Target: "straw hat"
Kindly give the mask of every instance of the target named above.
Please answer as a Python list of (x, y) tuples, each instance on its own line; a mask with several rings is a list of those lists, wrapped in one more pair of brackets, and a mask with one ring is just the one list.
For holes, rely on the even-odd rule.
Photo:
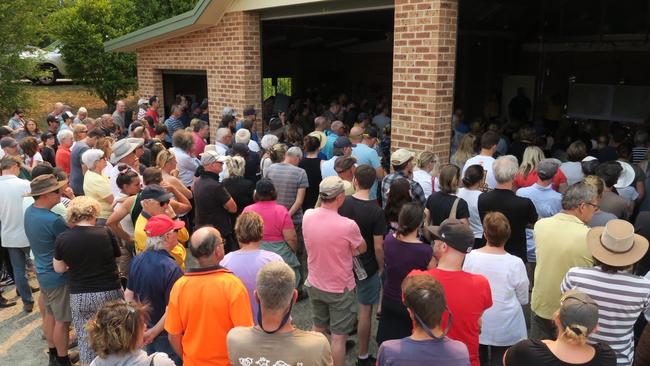
[(625, 267), (636, 263), (647, 253), (649, 244), (647, 239), (640, 235), (634, 233), (634, 228), (632, 224), (624, 220), (617, 219), (609, 221), (604, 227), (595, 227), (590, 230), (587, 235), (587, 241), (588, 247), (594, 258), (605, 264), (616, 267)]
[(67, 184), (67, 180), (59, 181), (57, 179), (53, 174), (44, 174), (46, 175), (41, 175), (33, 179), (30, 183), (31, 192), (22, 195), (25, 197), (33, 196), (37, 196), (52, 192), (57, 190), (61, 188)]
[(310, 133), (307, 135), (309, 136), (315, 137), (319, 140), (320, 146), (321, 151), (325, 146), (327, 142), (327, 137), (324, 132), (318, 131), (314, 131)]

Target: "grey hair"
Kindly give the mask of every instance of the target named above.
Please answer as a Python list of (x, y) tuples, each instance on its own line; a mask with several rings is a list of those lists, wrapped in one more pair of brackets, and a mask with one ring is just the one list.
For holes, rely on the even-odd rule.
[(223, 142), (223, 138), (226, 136), (231, 134), (231, 130), (227, 127), (224, 127), (217, 129), (216, 134), (216, 138), (215, 136), (216, 141)]
[(64, 129), (66, 130), (62, 130), (57, 133), (57, 139), (59, 143), (61, 143), (67, 138), (73, 138), (73, 131), (72, 131), (68, 129)]
[(589, 203), (596, 199), (598, 194), (596, 189), (593, 185), (588, 184), (583, 181), (570, 186), (566, 192), (562, 197), (561, 205), (564, 210), (569, 210), (578, 208), (579, 205), (585, 203)]
[(273, 310), (277, 311), (286, 309), (292, 298), (296, 283), (296, 279), (294, 271), (285, 263), (281, 261), (269, 263), (262, 267), (257, 274), (256, 279), (256, 288), (261, 306), (268, 310)]
[(507, 183), (513, 181), (516, 174), (518, 170), (518, 163), (517, 158), (513, 155), (505, 155), (497, 158), (492, 167), (495, 180), (500, 184)]
[(294, 147), (289, 148), (286, 153), (286, 157), (287, 156), (295, 157), (301, 159), (303, 156), (302, 150), (298, 147), (294, 146)]
[(166, 241), (163, 234), (163, 236), (149, 237), (147, 237), (146, 244), (146, 249), (158, 250), (165, 249), (166, 243)]

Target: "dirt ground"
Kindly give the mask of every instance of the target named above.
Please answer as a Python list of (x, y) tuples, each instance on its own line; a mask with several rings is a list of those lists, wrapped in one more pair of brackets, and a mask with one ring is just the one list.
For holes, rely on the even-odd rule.
[[(61, 102), (72, 107), (72, 112), (76, 114), (78, 108), (82, 106), (87, 108), (90, 117), (95, 118), (107, 112), (105, 103), (97, 97), (89, 92), (88, 88), (68, 82), (62, 81), (53, 86), (45, 86), (33, 84), (26, 85), (28, 92), (33, 102), (33, 107), (26, 109), (26, 117), (35, 119), (42, 130), (46, 125), (45, 120), (48, 114), (52, 111), (53, 107), (56, 102)], [(131, 108), (136, 108), (137, 97), (133, 95), (126, 99)]]

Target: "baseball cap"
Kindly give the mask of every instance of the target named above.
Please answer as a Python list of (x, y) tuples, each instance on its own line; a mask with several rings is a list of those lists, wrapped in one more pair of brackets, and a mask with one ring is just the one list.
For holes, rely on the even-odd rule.
[(6, 136), (1, 139), (0, 140), (0, 148), (15, 147), (19, 144), (18, 143), (14, 138), (7, 136)]
[(397, 150), (391, 154), (390, 161), (391, 165), (399, 166), (400, 165), (404, 164), (410, 160), (414, 158), (414, 154), (410, 151), (406, 149), (399, 149)]
[(49, 114), (46, 119), (47, 122), (55, 122), (59, 123), (60, 122), (56, 116), (52, 114)]
[(339, 136), (335, 141), (333, 145), (334, 148), (338, 148), (355, 147), (356, 145), (351, 143), (350, 139), (349, 138), (344, 136)]
[(537, 172), (538, 176), (541, 180), (545, 180), (552, 179), (556, 174), (558, 169), (561, 163), (558, 159), (547, 158), (540, 161), (537, 166)]
[(323, 179), (319, 185), (319, 194), (322, 199), (331, 199), (336, 197), (340, 194), (344, 192), (344, 185), (342, 179), (337, 176), (331, 176)]
[(149, 237), (155, 237), (160, 236), (172, 230), (178, 230), (184, 227), (185, 223), (179, 220), (173, 220), (166, 215), (162, 214), (151, 217), (143, 228)]
[(367, 127), (363, 135), (366, 137), (371, 138), (378, 138), (378, 132), (376, 128), (372, 127)]
[(224, 117), (230, 115), (235, 117), (239, 115), (233, 107), (225, 107), (222, 114)]
[(587, 335), (594, 330), (598, 323), (599, 316), (597, 303), (587, 294), (574, 290), (569, 290), (563, 294), (560, 300), (559, 320), (563, 328), (569, 328), (579, 335)]
[(61, 116), (64, 120), (71, 119), (75, 118), (74, 117), (74, 116), (70, 111), (66, 111), (62, 113)]
[(247, 107), (243, 110), (243, 114), (244, 116), (255, 115), (257, 113), (254, 107), (250, 106), (248, 107)]
[(161, 186), (157, 184), (150, 184), (144, 188), (141, 194), (141, 199), (143, 200), (147, 199), (151, 199), (155, 200), (159, 202), (163, 202), (167, 201), (171, 199), (173, 195), (169, 193)]
[(217, 162), (225, 163), (228, 159), (228, 157), (220, 154), (218, 152), (210, 150), (211, 151), (205, 151), (200, 155), (201, 157), (201, 164), (204, 166)]
[(468, 253), (472, 250), (474, 243), (474, 236), (472, 230), (466, 225), (457, 219), (448, 218), (441, 223), (440, 226), (428, 226), (427, 229), (440, 240), (445, 242), (449, 246), (462, 253)]
[(138, 105), (147, 105), (149, 104), (149, 100), (145, 98), (140, 98), (138, 101)]

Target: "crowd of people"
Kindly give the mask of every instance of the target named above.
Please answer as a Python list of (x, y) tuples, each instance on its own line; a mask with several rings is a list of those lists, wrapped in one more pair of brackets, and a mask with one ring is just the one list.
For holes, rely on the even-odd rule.
[[(120, 100), (113, 113), (91, 119), (83, 106), (74, 114), (68, 106), (58, 102), (46, 119), (45, 133), (20, 108), (0, 131), (0, 188), (5, 194), (0, 203), (3, 289), (13, 284), (26, 312), (32, 312), (37, 300), (51, 366), (76, 363), (75, 343), (81, 365), (345, 365), (351, 334), (357, 334), (357, 365), (650, 365), (650, 285), (648, 245), (650, 234), (650, 201), (646, 200), (650, 157), (646, 130), (614, 124), (569, 132), (571, 139), (550, 138), (527, 126), (512, 131), (493, 123), (468, 125), (456, 114), (450, 164), (432, 152), (390, 148), (390, 109), (387, 101), (352, 103), (343, 94), (327, 105), (296, 97), (284, 112), (266, 101), (262, 112), (247, 106), (240, 115), (234, 107), (226, 107), (211, 134), (206, 101), (194, 103), (179, 95), (166, 120), (159, 115), (159, 98), (139, 99), (137, 112)], [(312, 331), (297, 329), (290, 316), (297, 301), (309, 301)], [(18, 305), (0, 292), (0, 308)], [(372, 337), (379, 347), (376, 356), (371, 353)], [(29, 283), (34, 272), (38, 286)]]

